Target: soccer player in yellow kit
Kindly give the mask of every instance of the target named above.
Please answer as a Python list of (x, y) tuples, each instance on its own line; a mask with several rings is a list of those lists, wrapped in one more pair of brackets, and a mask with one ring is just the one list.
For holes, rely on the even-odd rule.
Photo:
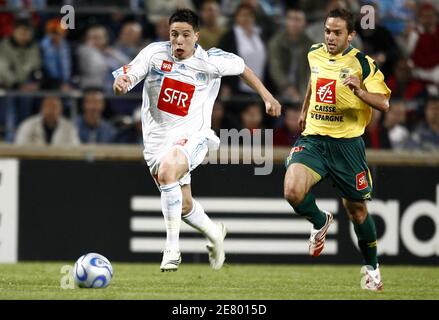
[(284, 183), (284, 195), (297, 214), (303, 216), (313, 224), (309, 242), (309, 252), (311, 256), (319, 256), (323, 249), (327, 231), (333, 219), (332, 213), (319, 209), (310, 190), (315, 184), (328, 177), (332, 180), (354, 227), (358, 242), (365, 264), (362, 288), (370, 290), (382, 290), (383, 286), (377, 260), (377, 238), (375, 225), (372, 217), (368, 214), (365, 200), (371, 200), (372, 181), (365, 157), (365, 146), (361, 136), (370, 120), (373, 108), (386, 113), (389, 108), (390, 91), (384, 81), (384, 76), (372, 59), (349, 44), (355, 35), (354, 26), (354, 17), (348, 10), (336, 9), (329, 13), (325, 22), (325, 44), (316, 44), (311, 47), (308, 56), (311, 75), (301, 114), (299, 121), (303, 131), (301, 136), (293, 147), (286, 161), (287, 170)]

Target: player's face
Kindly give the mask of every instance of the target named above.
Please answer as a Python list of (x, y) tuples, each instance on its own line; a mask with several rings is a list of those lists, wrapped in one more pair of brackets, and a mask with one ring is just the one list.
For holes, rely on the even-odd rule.
[(347, 23), (344, 19), (331, 17), (326, 20), (325, 27), (325, 40), (327, 47), (329, 53), (335, 55), (340, 53), (344, 51), (349, 45), (355, 33), (354, 31), (349, 35), (347, 27)]
[(170, 41), (172, 46), (173, 54), (176, 58), (183, 59), (188, 58), (192, 56), (195, 50), (195, 45), (199, 37), (199, 33), (194, 31), (193, 27), (189, 24), (185, 22), (174, 22), (170, 27)]

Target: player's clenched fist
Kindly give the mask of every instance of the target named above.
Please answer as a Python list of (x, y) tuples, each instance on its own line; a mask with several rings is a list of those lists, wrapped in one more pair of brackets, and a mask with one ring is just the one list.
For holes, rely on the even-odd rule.
[(270, 99), (265, 100), (266, 113), (274, 117), (279, 117), (281, 113), (281, 106), (279, 102), (273, 97), (268, 98)]
[(116, 78), (113, 85), (113, 90), (116, 95), (119, 95), (126, 94), (131, 83), (131, 81), (127, 75), (123, 75)]

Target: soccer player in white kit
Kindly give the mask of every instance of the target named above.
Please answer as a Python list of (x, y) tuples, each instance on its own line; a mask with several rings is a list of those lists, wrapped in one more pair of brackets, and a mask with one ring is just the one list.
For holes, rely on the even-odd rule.
[(160, 268), (163, 271), (176, 271), (181, 261), (179, 245), (181, 219), (203, 234), (208, 240), (207, 248), (211, 267), (218, 271), (224, 263), (225, 255), (223, 246), (226, 230), (225, 225), (213, 223), (196, 200), (191, 197), (191, 173), (203, 160), (210, 148), (218, 148), (220, 140), (211, 129), (212, 109), (220, 87), (220, 80), (222, 76), (240, 75), (261, 97), (265, 104), (267, 114), (277, 117), (281, 114), (281, 106), (252, 71), (245, 64), (243, 59), (234, 54), (215, 48), (205, 51), (197, 43), (199, 35), (199, 17), (190, 9), (179, 9), (169, 18), (170, 32), (170, 41), (153, 43), (144, 48), (131, 63), (113, 72), (115, 79), (113, 88), (116, 95), (125, 94), (144, 79), (143, 102), (141, 113), (144, 145), (144, 157), (161, 192), (161, 204), (167, 232), (166, 243)]

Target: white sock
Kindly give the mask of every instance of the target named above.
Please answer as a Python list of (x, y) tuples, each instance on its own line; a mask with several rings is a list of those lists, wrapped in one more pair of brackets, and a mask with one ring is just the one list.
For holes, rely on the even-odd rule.
[(178, 182), (171, 184), (160, 186), (161, 192), (161, 202), (162, 210), (165, 222), (167, 235), (166, 242), (166, 249), (169, 249), (179, 251), (179, 238), (181, 221), (182, 201), (182, 193), (181, 188)]
[(220, 229), (217, 224), (214, 223), (205, 213), (203, 208), (200, 203), (193, 199), (193, 207), (191, 211), (187, 215), (183, 216), (183, 221), (203, 234), (210, 242), (215, 243), (220, 236)]

